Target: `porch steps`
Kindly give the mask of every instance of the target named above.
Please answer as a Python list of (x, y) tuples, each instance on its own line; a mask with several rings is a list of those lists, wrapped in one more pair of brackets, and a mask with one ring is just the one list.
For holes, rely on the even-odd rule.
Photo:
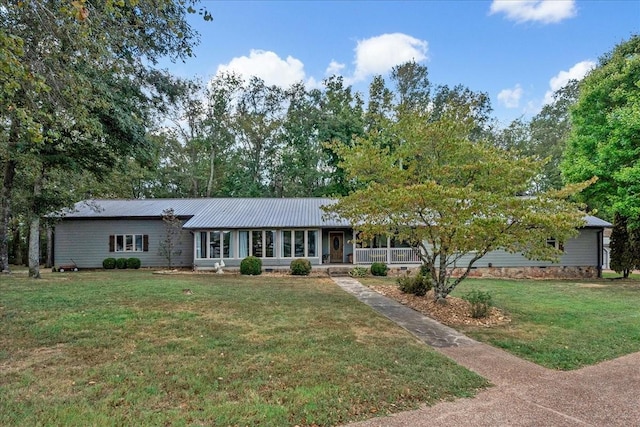
[(327, 272), (330, 277), (349, 277), (349, 272), (351, 271), (352, 267), (352, 266), (348, 267), (331, 267), (327, 268)]

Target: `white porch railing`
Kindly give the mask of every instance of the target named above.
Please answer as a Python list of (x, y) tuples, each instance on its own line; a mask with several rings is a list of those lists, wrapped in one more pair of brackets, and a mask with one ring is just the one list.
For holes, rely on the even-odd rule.
[(422, 263), (417, 249), (411, 248), (355, 248), (354, 264), (371, 264), (375, 262), (382, 262), (388, 264), (407, 264)]

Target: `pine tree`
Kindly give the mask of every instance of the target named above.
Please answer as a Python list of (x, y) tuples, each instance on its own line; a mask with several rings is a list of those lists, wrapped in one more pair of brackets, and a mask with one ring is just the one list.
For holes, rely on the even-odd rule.
[(633, 227), (633, 223), (629, 228), (629, 232), (630, 254), (632, 259), (633, 265), (632, 270), (640, 270), (640, 226)]
[(616, 212), (610, 241), (611, 255), (610, 267), (615, 271), (622, 274), (624, 278), (628, 278), (631, 271), (634, 267), (634, 259), (631, 248), (630, 239), (627, 223), (627, 218)]

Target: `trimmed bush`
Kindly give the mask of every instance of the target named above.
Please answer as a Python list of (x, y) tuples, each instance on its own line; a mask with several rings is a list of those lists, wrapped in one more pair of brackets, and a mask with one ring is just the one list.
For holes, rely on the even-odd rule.
[(432, 289), (432, 284), (430, 275), (424, 276), (420, 272), (415, 276), (406, 275), (397, 279), (398, 286), (401, 292), (413, 294), (417, 296), (424, 296), (428, 291)]
[(115, 269), (116, 267), (116, 259), (114, 258), (107, 258), (103, 260), (102, 264), (104, 269)]
[(368, 269), (361, 267), (356, 266), (351, 270), (349, 272), (349, 276), (354, 277), (364, 277), (368, 274)]
[(492, 298), (489, 292), (480, 291), (475, 289), (473, 289), (462, 297), (464, 300), (468, 301), (471, 305), (470, 313), (471, 317), (476, 318), (483, 318), (488, 316), (492, 305)]
[(141, 262), (139, 258), (132, 257), (127, 259), (126, 268), (131, 269), (139, 269), (141, 266)]
[(262, 262), (259, 258), (252, 256), (248, 256), (241, 261), (240, 266), (240, 273), (244, 275), (260, 275), (262, 271)]
[(127, 258), (118, 258), (116, 261), (116, 268), (121, 269), (126, 269), (127, 267)]
[(371, 266), (371, 272), (373, 276), (387, 276), (387, 273), (389, 269), (385, 263), (378, 262), (374, 262)]
[(307, 259), (295, 259), (291, 261), (290, 266), (291, 274), (296, 275), (307, 276), (311, 272), (312, 268), (311, 262)]

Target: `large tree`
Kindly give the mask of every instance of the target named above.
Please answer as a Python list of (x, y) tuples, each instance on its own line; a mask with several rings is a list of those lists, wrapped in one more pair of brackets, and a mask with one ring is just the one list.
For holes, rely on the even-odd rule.
[(591, 208), (599, 210), (604, 217), (611, 220), (614, 213), (619, 213), (629, 219), (629, 225), (633, 228), (640, 226), (640, 36), (634, 35), (628, 40), (618, 45), (614, 49), (599, 60), (598, 66), (581, 81), (578, 101), (571, 112), (572, 129), (561, 166), (564, 178), (569, 182), (578, 182), (596, 176), (599, 180), (583, 193), (584, 200)]
[[(143, 157), (146, 152), (145, 126), (151, 108), (162, 107), (165, 80), (153, 67), (159, 57), (185, 58), (190, 55), (196, 35), (186, 21), (186, 12), (196, 12), (193, 7), (198, 0), (177, 1), (159, 0), (155, 2), (87, 0), (76, 1), (50, 0), (29, 0), (4, 4), (0, 12), (0, 71), (2, 107), (0, 111), (0, 164), (3, 174), (2, 197), (0, 201), (0, 269), (8, 269), (7, 237), (17, 170), (30, 171), (20, 184), (30, 187), (32, 196), (23, 209), (31, 213), (33, 253), (30, 259), (30, 275), (38, 277), (37, 235), (39, 215), (65, 205), (71, 201), (63, 197), (44, 197), (45, 188), (56, 188), (47, 181), (65, 172), (77, 174), (87, 170), (101, 177), (126, 156)], [(201, 10), (207, 20), (211, 15)]]
[[(419, 248), (423, 263), (429, 267), (435, 290), (435, 298), (442, 301), (468, 274), (476, 261), (492, 250), (502, 249), (511, 252), (521, 252), (529, 258), (556, 260), (561, 253), (546, 243), (550, 235), (561, 241), (569, 239), (583, 223), (584, 213), (565, 198), (584, 185), (538, 194), (536, 198), (522, 197), (540, 171), (541, 162), (499, 148), (481, 138), (482, 116), (478, 122), (475, 96), (465, 104), (458, 95), (442, 101), (436, 117), (427, 112), (402, 114), (387, 135), (392, 134), (403, 142), (390, 148), (377, 132), (356, 138), (352, 145), (337, 144), (333, 147), (343, 160), (340, 165), (358, 188), (327, 209), (331, 214), (347, 219), (358, 227), (360, 240), (366, 240), (380, 234), (392, 235)], [(454, 267), (463, 269), (460, 275), (452, 276)]]

